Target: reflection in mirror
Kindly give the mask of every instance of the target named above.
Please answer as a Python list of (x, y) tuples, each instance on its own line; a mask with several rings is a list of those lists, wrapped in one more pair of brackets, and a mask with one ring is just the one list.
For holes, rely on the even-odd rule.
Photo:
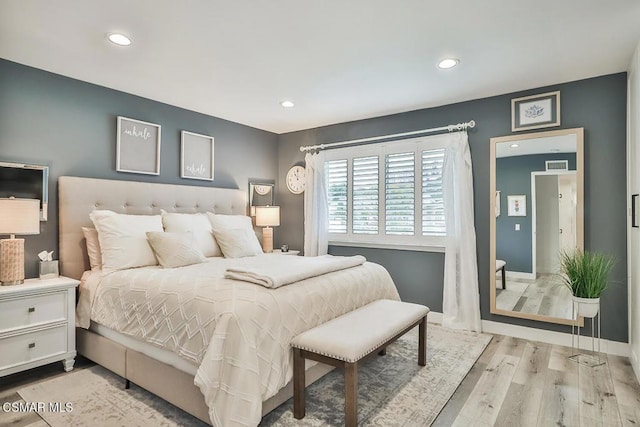
[(570, 251), (583, 246), (582, 217), (582, 129), (565, 130), (496, 138), (492, 139), (492, 265), (492, 297), (491, 306), (494, 313), (560, 323), (571, 323), (575, 321), (570, 291), (562, 283), (560, 275), (560, 253), (564, 250)]
[(255, 214), (255, 206), (272, 206), (275, 204), (274, 193), (274, 184), (266, 182), (249, 182), (249, 202), (251, 209), (251, 215), (254, 216)]

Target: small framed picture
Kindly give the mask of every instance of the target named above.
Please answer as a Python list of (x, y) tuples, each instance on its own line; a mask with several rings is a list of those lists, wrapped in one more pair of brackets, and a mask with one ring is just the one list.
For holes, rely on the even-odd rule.
[(119, 116), (117, 117), (117, 138), (116, 171), (123, 172), (154, 175), (159, 175), (160, 169), (161, 127), (160, 125)]
[(181, 178), (214, 181), (214, 138), (210, 136), (202, 135), (186, 131), (182, 131), (181, 136)]
[(526, 195), (507, 195), (508, 211), (508, 216), (527, 216), (526, 209)]
[(512, 99), (512, 132), (534, 129), (560, 126), (560, 92), (556, 91), (543, 94)]

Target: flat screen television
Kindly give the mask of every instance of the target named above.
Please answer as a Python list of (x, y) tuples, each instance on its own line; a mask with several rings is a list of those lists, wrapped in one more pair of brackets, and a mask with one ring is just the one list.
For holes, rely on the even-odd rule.
[(0, 162), (0, 198), (6, 198), (10, 197), (40, 199), (40, 217), (41, 221), (47, 221), (48, 194), (49, 166), (16, 163), (4, 162)]

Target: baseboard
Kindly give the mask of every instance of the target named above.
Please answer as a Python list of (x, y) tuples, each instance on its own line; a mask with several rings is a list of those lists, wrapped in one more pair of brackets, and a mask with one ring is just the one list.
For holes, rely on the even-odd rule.
[(639, 383), (640, 381), (640, 356), (633, 351), (631, 348), (629, 358), (630, 358), (631, 364), (637, 379)]
[(536, 276), (532, 273), (531, 273), (512, 271), (507, 270), (506, 273), (506, 278), (509, 279), (520, 279), (535, 280)]
[[(483, 332), (508, 336), (530, 340), (543, 342), (556, 345), (571, 346), (571, 334), (509, 324), (505, 323), (486, 320), (482, 320), (482, 324)], [(601, 339), (601, 351), (604, 353), (626, 357), (630, 357), (634, 356), (630, 350), (629, 344), (605, 339)], [(428, 321), (433, 323), (442, 324), (442, 313), (431, 311), (428, 316)], [(584, 350), (591, 350), (591, 340), (586, 337), (581, 337), (580, 342), (580, 348)], [(633, 366), (637, 377), (640, 370), (637, 362), (638, 358), (636, 356), (636, 362)]]

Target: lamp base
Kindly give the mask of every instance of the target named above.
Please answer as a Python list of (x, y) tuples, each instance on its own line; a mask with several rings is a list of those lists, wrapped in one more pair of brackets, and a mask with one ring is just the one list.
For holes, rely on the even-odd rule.
[(264, 229), (263, 227), (263, 237), (262, 242), (263, 252), (268, 253), (272, 253), (273, 251), (273, 228), (269, 227), (265, 227)]
[(25, 276), (24, 265), (24, 239), (17, 239), (13, 238), (0, 240), (0, 282), (3, 286), (8, 285), (15, 285), (24, 283)]

